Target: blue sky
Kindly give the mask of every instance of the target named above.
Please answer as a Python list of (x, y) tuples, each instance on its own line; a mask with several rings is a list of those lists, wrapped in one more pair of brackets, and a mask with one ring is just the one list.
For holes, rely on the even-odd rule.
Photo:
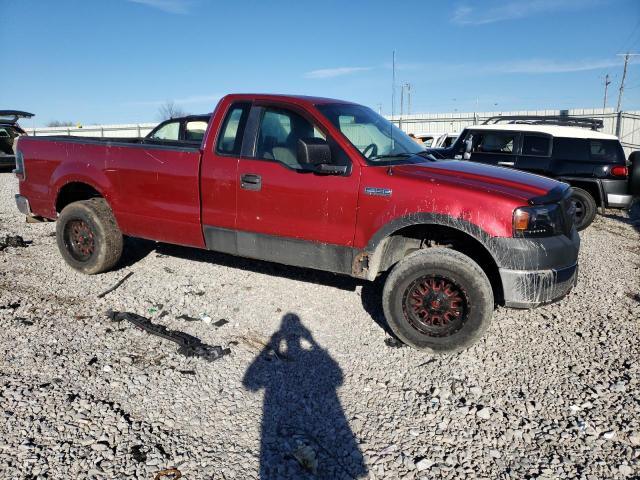
[[(391, 51), (396, 50), (397, 83), (412, 83), (412, 112), (482, 111), (549, 108), (602, 107), (604, 74), (611, 74), (608, 105), (614, 107), (622, 71), (622, 58), (615, 55), (628, 50), (640, 52), (640, 0), (503, 0), (434, 2), (428, 1), (341, 1), (85, 0), (0, 0), (0, 40), (4, 46), (0, 79), (0, 108), (24, 109), (36, 113), (35, 126), (54, 120), (80, 122), (84, 124), (157, 121), (159, 105), (170, 99), (190, 113), (210, 112), (219, 96), (233, 92), (270, 92), (327, 96), (359, 102), (388, 114), (391, 109)], [(630, 65), (623, 105), (625, 110), (640, 109), (640, 56)]]

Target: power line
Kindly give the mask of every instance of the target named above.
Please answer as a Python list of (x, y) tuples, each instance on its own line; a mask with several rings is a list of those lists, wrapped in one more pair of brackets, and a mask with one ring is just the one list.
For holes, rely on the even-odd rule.
[(636, 32), (640, 26), (640, 19), (635, 25), (631, 32), (626, 38), (619, 49), (618, 48), (617, 52), (623, 51), (626, 48), (630, 48), (631, 45), (633, 45), (637, 42), (633, 42), (630, 46), (629, 43), (628, 42), (633, 39), (633, 37)]

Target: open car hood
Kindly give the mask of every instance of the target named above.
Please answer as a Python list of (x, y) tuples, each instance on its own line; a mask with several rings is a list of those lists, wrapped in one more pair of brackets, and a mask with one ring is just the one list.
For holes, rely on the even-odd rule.
[(34, 116), (34, 114), (28, 112), (13, 110), (0, 110), (0, 123), (9, 124), (16, 124), (19, 118), (30, 118)]

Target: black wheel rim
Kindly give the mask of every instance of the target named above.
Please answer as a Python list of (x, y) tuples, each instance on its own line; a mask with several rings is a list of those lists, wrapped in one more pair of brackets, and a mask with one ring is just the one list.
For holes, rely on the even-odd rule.
[(426, 275), (418, 278), (409, 284), (403, 295), (403, 310), (405, 317), (412, 327), (424, 334), (434, 337), (445, 337), (453, 334), (460, 330), (466, 321), (469, 313), (469, 301), (465, 290), (458, 283), (447, 277), (436, 275)]
[(89, 225), (85, 221), (77, 219), (69, 221), (64, 227), (63, 238), (65, 246), (70, 255), (76, 260), (82, 262), (86, 261), (92, 256), (95, 251), (95, 236)]

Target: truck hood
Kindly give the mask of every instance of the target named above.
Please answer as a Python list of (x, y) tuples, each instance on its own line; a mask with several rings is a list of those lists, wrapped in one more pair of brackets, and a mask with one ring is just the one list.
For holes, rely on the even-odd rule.
[(548, 195), (550, 191), (562, 186), (560, 182), (549, 178), (508, 168), (487, 165), (466, 161), (450, 160), (425, 163), (400, 165), (391, 167), (393, 175), (399, 175), (427, 181), (439, 181), (443, 183), (458, 184), (474, 188), (491, 190), (530, 203), (541, 203), (540, 199)]

